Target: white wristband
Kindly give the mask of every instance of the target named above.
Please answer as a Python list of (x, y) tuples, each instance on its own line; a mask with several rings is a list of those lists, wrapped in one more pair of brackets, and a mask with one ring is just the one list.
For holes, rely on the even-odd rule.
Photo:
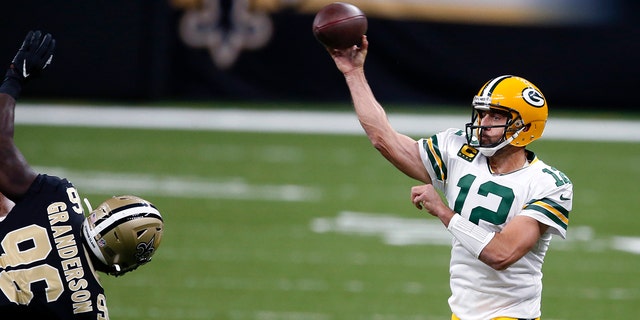
[(491, 240), (495, 236), (495, 232), (490, 232), (480, 227), (458, 214), (454, 214), (449, 223), (447, 228), (450, 232), (462, 245), (466, 249), (477, 258), (478, 258), (481, 252)]

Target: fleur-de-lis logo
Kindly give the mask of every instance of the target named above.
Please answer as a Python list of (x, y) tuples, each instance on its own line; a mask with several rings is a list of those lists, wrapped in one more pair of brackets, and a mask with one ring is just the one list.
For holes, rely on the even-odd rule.
[(273, 32), (272, 22), (267, 13), (251, 10), (251, 4), (249, 0), (232, 0), (229, 5), (224, 5), (223, 0), (202, 0), (201, 6), (187, 10), (181, 19), (180, 26), (180, 37), (189, 46), (196, 48), (207, 48), (213, 61), (218, 68), (225, 69), (232, 67), (242, 50), (252, 50), (260, 48), (267, 44), (271, 37)]
[(135, 256), (136, 260), (140, 263), (145, 263), (151, 260), (151, 256), (152, 256), (155, 250), (154, 243), (155, 239), (155, 235), (148, 241), (150, 242), (141, 242), (137, 244), (136, 249), (137, 250)]

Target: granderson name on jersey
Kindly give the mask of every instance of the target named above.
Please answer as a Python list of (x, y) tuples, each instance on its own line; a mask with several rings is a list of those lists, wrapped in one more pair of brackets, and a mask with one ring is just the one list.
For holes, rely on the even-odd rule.
[(490, 232), (498, 232), (517, 215), (528, 216), (550, 227), (536, 245), (523, 257), (505, 270), (497, 271), (477, 259), (453, 237), (450, 267), (452, 296), (448, 299), (451, 309), (460, 319), (488, 319), (500, 316), (517, 315), (528, 318), (539, 318), (542, 286), (542, 265), (553, 233), (565, 239), (572, 204), (573, 190), (571, 182), (563, 173), (541, 161), (532, 152), (527, 151), (529, 164), (521, 169), (508, 174), (493, 174), (489, 166), (488, 158), (467, 145), (463, 130), (449, 129), (419, 141), (423, 163), (433, 182), (434, 187), (443, 192), (451, 208), (457, 213)]
[(108, 319), (108, 315), (103, 288), (100, 284), (87, 256), (81, 236), (81, 228), (84, 218), (80, 197), (72, 184), (67, 180), (45, 175), (39, 175), (23, 198), (19, 201), (0, 224), (0, 319), (90, 319), (95, 320)]

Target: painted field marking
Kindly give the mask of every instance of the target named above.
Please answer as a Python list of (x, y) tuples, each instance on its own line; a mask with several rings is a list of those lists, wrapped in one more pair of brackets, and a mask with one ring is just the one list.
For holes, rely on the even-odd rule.
[[(313, 232), (320, 233), (332, 232), (364, 236), (379, 236), (385, 244), (398, 246), (411, 245), (451, 245), (451, 235), (439, 220), (423, 218), (404, 218), (388, 214), (381, 214), (346, 211), (342, 211), (335, 217), (323, 217), (313, 219), (310, 224), (310, 228)], [(552, 249), (569, 250), (579, 247), (594, 247), (605, 249), (612, 249), (640, 255), (640, 237), (625, 237), (615, 236), (610, 239), (603, 239), (596, 237), (592, 228), (587, 226), (571, 226), (570, 236), (565, 240), (561, 240), (554, 236)], [(594, 246), (596, 242), (600, 245)]]
[[(43, 104), (22, 104), (16, 108), (15, 117), (16, 124), (37, 125), (138, 128), (259, 132), (310, 133), (323, 134), (364, 134), (351, 107), (345, 107), (345, 112), (335, 112), (288, 110), (253, 110), (229, 108), (223, 109), (197, 109), (176, 107), (166, 108), (131, 106), (106, 106)], [(640, 120), (584, 119), (552, 118), (548, 120), (543, 139), (552, 139), (599, 141), (617, 141), (640, 142)], [(470, 116), (420, 114), (395, 114), (390, 112), (387, 117), (397, 131), (417, 137), (425, 137), (449, 128), (464, 128), (465, 123), (470, 122)]]
[(138, 194), (184, 198), (211, 199), (225, 199), (271, 201), (319, 201), (322, 197), (322, 192), (316, 188), (307, 186), (295, 185), (256, 185), (248, 183), (242, 178), (232, 178), (222, 181), (218, 181), (200, 178), (173, 176), (164, 176), (145, 174), (127, 174), (112, 172), (86, 171), (76, 171), (63, 168), (37, 167), (37, 171), (66, 178), (79, 187), (83, 193)]

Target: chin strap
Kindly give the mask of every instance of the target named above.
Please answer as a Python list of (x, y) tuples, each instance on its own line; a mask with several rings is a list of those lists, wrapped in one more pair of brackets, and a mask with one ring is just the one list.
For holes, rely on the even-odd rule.
[(525, 127), (522, 127), (517, 131), (508, 139), (507, 139), (495, 146), (491, 147), (477, 147), (477, 148), (480, 152), (482, 154), (487, 157), (490, 157), (494, 155), (497, 151), (501, 149), (505, 146), (509, 144), (518, 137), (519, 134), (523, 131)]

